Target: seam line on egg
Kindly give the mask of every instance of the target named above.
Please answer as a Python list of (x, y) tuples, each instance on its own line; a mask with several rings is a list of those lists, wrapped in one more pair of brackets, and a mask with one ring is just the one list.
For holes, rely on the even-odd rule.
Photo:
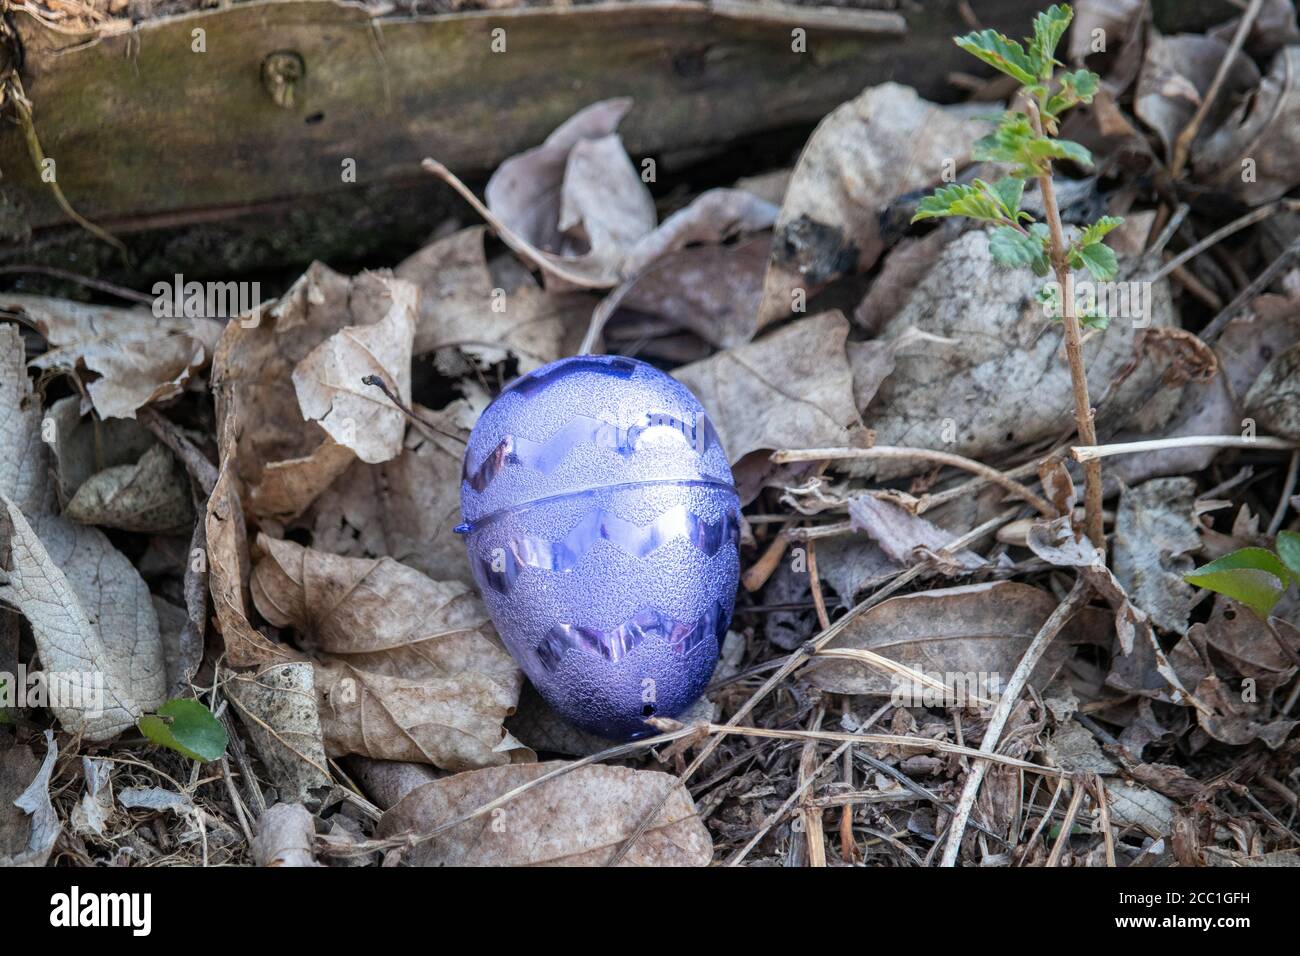
[(670, 485), (680, 487), (695, 487), (714, 488), (728, 492), (739, 502), (739, 496), (734, 486), (724, 482), (706, 479), (676, 479), (668, 478), (616, 483), (566, 492), (541, 498), (500, 509), (472, 521), (464, 522), (469, 527), (461, 533), (469, 534), (501, 516), (573, 497), (590, 495), (595, 492), (630, 489), (662, 485)]

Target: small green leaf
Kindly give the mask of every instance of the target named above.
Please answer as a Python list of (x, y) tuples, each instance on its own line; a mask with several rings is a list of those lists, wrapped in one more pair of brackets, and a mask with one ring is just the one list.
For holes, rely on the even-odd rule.
[(1036, 155), (1040, 155), (1045, 158), (1069, 160), (1083, 166), (1092, 166), (1093, 162), (1090, 152), (1080, 144), (1067, 140), (1052, 139), (1047, 137), (1039, 137), (1032, 143), (1031, 148)]
[(156, 714), (140, 717), (138, 727), (145, 736), (156, 744), (172, 749), (191, 759), (207, 762), (218, 760), (224, 755), (228, 741), (226, 729), (207, 708), (193, 698), (179, 698), (168, 701), (159, 708)]
[(1040, 242), (1042, 253), (1030, 264), (1035, 275), (1039, 277), (1047, 276), (1051, 270), (1051, 263), (1049, 253), (1049, 246), (1050, 230), (1046, 223), (1036, 222), (1029, 227), (1029, 232)]
[(1005, 266), (1022, 266), (1032, 264), (1036, 258), (1042, 254), (1042, 245), (1037, 239), (1009, 226), (1000, 226), (992, 230), (989, 240), (989, 250), (992, 257), (997, 264)]
[(1018, 112), (1007, 111), (993, 132), (975, 142), (971, 155), (975, 160), (1016, 164), (1012, 175), (1023, 177), (1039, 175), (1047, 169), (1048, 162), (1053, 159), (1066, 159), (1084, 166), (1092, 166), (1091, 153), (1078, 143), (1037, 135), (1028, 117)]
[(977, 31), (955, 39), (955, 43), (962, 49), (998, 70), (1014, 78), (1023, 85), (1033, 85), (1037, 78), (1037, 65), (1025, 51), (1019, 43), (991, 29)]
[(1121, 217), (1103, 216), (1086, 228), (1078, 240), (1080, 246), (1086, 246), (1099, 242), (1108, 234), (1124, 222)]
[(1025, 180), (1013, 177), (1006, 177), (993, 184), (990, 189), (1001, 204), (1008, 218), (1015, 220), (1019, 212), (1025, 186)]
[(998, 199), (986, 182), (976, 179), (972, 185), (956, 184), (939, 188), (930, 196), (922, 200), (912, 221), (949, 216), (964, 216), (982, 221), (999, 221), (1003, 216)]
[(1074, 72), (1060, 75), (1060, 90), (1048, 99), (1042, 110), (1054, 119), (1067, 109), (1079, 103), (1091, 103), (1100, 85), (1099, 76), (1087, 70), (1079, 70)]
[(1044, 78), (1050, 77), (1056, 49), (1072, 18), (1071, 8), (1064, 4), (1058, 4), (1039, 13), (1034, 20), (1034, 36), (1031, 42), (1031, 52), (1038, 62), (1038, 75)]
[(1290, 574), (1278, 556), (1263, 548), (1252, 547), (1239, 549), (1183, 576), (1187, 582), (1202, 588), (1223, 594), (1247, 606), (1262, 618), (1267, 618), (1286, 589)]
[(1280, 531), (1277, 536), (1276, 543), (1276, 550), (1281, 561), (1297, 584), (1300, 584), (1300, 533), (1289, 531)]
[(1078, 265), (1086, 268), (1096, 281), (1107, 281), (1113, 278), (1117, 271), (1117, 260), (1114, 250), (1100, 242), (1091, 245), (1087, 245), (1072, 251), (1070, 257), (1073, 265), (1077, 257)]

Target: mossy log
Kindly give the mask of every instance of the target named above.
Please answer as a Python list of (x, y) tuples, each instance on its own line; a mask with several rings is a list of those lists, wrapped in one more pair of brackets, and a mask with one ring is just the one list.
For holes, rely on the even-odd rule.
[[(951, 96), (947, 72), (968, 67), (950, 37), (966, 29), (957, 0), (932, 2), (906, 13), (799, 7), (746, 0), (656, 0), (414, 16), (331, 0), (262, 0), (133, 24), (89, 39), (53, 31), (22, 11), (13, 14), (35, 134), (64, 195), (78, 213), (129, 242), (135, 264), (123, 270), (114, 249), (74, 226), (32, 159), (29, 139), (16, 121), (0, 125), (0, 261), (47, 262), (139, 282), (178, 268), (197, 274), (296, 265), (314, 257), (362, 260), (394, 242), (416, 241), (435, 224), (441, 189), (419, 171), (420, 158), (432, 155), (462, 175), (484, 174), (509, 155), (539, 142), (559, 123), (588, 102), (626, 94), (637, 101), (621, 132), (633, 157), (713, 149), (770, 130), (808, 125), (870, 84), (897, 79), (932, 97)], [(981, 24), (1019, 30), (1025, 15), (1022, 0), (979, 3)]]

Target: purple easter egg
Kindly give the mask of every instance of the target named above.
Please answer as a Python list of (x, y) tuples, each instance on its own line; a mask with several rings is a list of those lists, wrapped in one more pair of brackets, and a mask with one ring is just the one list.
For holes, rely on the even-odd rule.
[(461, 495), (463, 526), (473, 572), (494, 623), (512, 656), (555, 710), (576, 725), (612, 740), (651, 734), (647, 716), (675, 717), (687, 709), (707, 687), (732, 613), (739, 574), (739, 502), (727, 457), (701, 404), (685, 386), (647, 363), (618, 356), (585, 356), (556, 361), (516, 380), (488, 406), (473, 429), (465, 455)]

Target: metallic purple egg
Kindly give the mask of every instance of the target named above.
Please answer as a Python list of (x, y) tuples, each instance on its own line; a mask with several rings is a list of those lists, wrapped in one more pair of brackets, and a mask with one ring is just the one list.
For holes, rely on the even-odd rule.
[(644, 362), (617, 356), (586, 356), (556, 361), (516, 380), (483, 412), (470, 437), (463, 468), (461, 506), (471, 566), (489, 612), (510, 653), (553, 708), (572, 723), (608, 739), (626, 739), (650, 733), (645, 717), (679, 715), (697, 699), (710, 680), (732, 613), (739, 572), (739, 503), (728, 460), (701, 404), (684, 385)]

